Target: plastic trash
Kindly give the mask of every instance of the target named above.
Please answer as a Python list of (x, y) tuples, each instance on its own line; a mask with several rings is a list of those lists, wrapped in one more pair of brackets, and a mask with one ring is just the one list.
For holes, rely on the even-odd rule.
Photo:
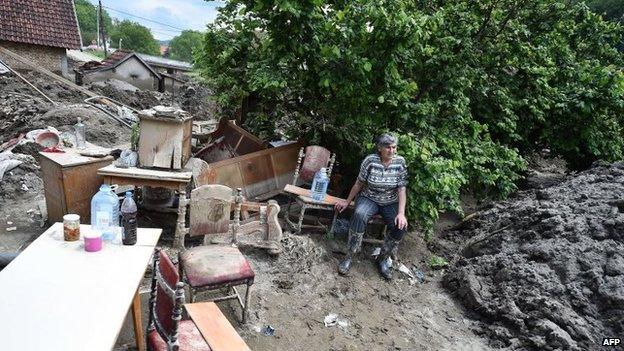
[(85, 125), (82, 122), (80, 117), (77, 117), (77, 122), (74, 127), (75, 131), (76, 143), (76, 147), (79, 149), (84, 149), (86, 145), (85, 133), (86, 133), (85, 129)]
[(337, 324), (338, 315), (333, 313), (332, 314), (328, 314), (324, 319), (324, 323), (325, 327), (329, 327), (334, 326)]
[(270, 325), (266, 325), (266, 326), (262, 328), (261, 333), (265, 335), (266, 336), (274, 336), (275, 332), (275, 329)]

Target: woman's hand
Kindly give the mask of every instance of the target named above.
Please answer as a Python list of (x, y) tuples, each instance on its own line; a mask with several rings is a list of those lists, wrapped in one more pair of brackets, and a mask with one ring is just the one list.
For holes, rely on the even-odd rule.
[(349, 205), (350, 204), (346, 201), (348, 200), (340, 200), (336, 202), (335, 206), (335, 210), (340, 213), (344, 211)]
[(395, 219), (395, 224), (399, 230), (406, 230), (408, 225), (407, 220), (404, 214), (398, 214)]

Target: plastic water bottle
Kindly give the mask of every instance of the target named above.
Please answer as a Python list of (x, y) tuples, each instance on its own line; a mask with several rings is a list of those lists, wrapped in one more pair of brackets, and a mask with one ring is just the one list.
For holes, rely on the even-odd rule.
[(327, 190), (329, 182), (329, 178), (327, 176), (327, 171), (324, 167), (317, 171), (314, 177), (311, 189), (311, 198), (316, 201), (320, 202), (324, 200)]
[(133, 199), (132, 193), (128, 191), (125, 194), (125, 198), (123, 201), (121, 206), (122, 242), (125, 245), (132, 245), (136, 244), (137, 240), (137, 223), (136, 219), (137, 211), (137, 207), (135, 202)]
[(85, 125), (81, 122), (81, 118), (79, 117), (78, 116), (77, 122), (74, 127), (75, 129), (76, 143), (76, 147), (79, 149), (83, 149), (86, 147), (85, 132)]
[(118, 224), (119, 202), (117, 197), (108, 184), (101, 185), (99, 190), (93, 197), (91, 201), (91, 224), (93, 228), (102, 232), (102, 240), (111, 242), (115, 237), (116, 228)]

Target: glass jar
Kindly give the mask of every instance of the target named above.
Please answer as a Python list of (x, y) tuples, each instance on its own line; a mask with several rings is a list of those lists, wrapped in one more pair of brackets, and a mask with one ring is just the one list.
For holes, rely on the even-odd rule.
[(77, 241), (80, 237), (80, 216), (76, 214), (68, 214), (63, 216), (63, 232), (65, 241)]

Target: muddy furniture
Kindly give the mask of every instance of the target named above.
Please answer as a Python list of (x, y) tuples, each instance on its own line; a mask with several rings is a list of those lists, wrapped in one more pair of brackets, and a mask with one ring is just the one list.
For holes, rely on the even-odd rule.
[(148, 323), (146, 339), (149, 350), (156, 351), (185, 350), (207, 351), (211, 349), (192, 320), (182, 320), (182, 306), (185, 300), (184, 295), (184, 284), (180, 282), (177, 270), (165, 252), (156, 247), (154, 255), (150, 293)]
[[(313, 202), (316, 210), (317, 209), (329, 211), (333, 211), (333, 219), (330, 227), (328, 228), (320, 224), (316, 225), (328, 229), (330, 234), (333, 233), (334, 226), (336, 222), (338, 214), (334, 209), (334, 207), (337, 202), (345, 199), (340, 198), (329, 195), (326, 195), (323, 202), (318, 202), (311, 199), (311, 190), (289, 184), (285, 186), (284, 191), (285, 192), (294, 196), (300, 197), (309, 202)], [(385, 223), (381, 217), (377, 213), (369, 220), (368, 224), (379, 224), (384, 225), (384, 235), (386, 230)], [(368, 238), (363, 238), (363, 242), (375, 244), (379, 244), (383, 243), (383, 240)], [(349, 203), (349, 208), (353, 208), (354, 202)], [(300, 233), (300, 226), (296, 233)], [(296, 224), (292, 224), (297, 230)], [(287, 219), (290, 224), (291, 222)]]
[[(117, 243), (108, 243), (97, 253), (85, 252), (82, 240), (69, 242), (63, 240), (63, 223), (55, 223), (32, 243), (0, 273), (0, 286), (2, 293), (0, 328), (2, 332), (2, 350), (18, 350), (109, 351), (113, 348), (130, 307), (132, 311), (137, 350), (144, 350), (144, 334), (141, 321), (141, 306), (138, 289), (161, 233), (160, 229), (137, 228), (137, 245), (128, 246)], [(90, 226), (81, 224), (81, 234), (90, 230)]]
[(65, 153), (57, 153), (39, 152), (39, 158), (42, 174), (48, 217), (49, 222), (61, 222), (64, 214), (73, 213), (80, 215), (82, 223), (90, 223), (90, 202), (92, 197), (98, 190), (103, 181), (103, 177), (97, 174), (98, 169), (111, 164), (113, 160), (113, 156), (107, 156), (102, 158), (86, 157), (79, 154), (77, 149), (65, 149)]
[(193, 321), (212, 350), (231, 351), (252, 351), (236, 331), (214, 302), (201, 302), (199, 303), (192, 303), (184, 305), (189, 316)]
[[(320, 146), (309, 146), (304, 149), (302, 146), (299, 151), (299, 156), (292, 180), (291, 185), (295, 186), (298, 184), (311, 184), (316, 172), (323, 167), (327, 169), (327, 177), (330, 178), (335, 160), (335, 154), (331, 154), (330, 151)], [(326, 210), (333, 210), (333, 206), (335, 202), (319, 202), (314, 200), (308, 196), (297, 195), (287, 191), (286, 193), (292, 195), (285, 211), (285, 218), (290, 227), (297, 234), (301, 233), (302, 227), (325, 228), (319, 223), (312, 225), (303, 224), (303, 220), (305, 215), (305, 211), (309, 209)], [(291, 221), (290, 216), (290, 210), (293, 202), (296, 202), (300, 207), (299, 216), (296, 224)]]
[[(180, 275), (189, 286), (190, 300), (194, 301), (196, 291), (215, 290), (227, 287), (228, 295), (212, 300), (217, 301), (236, 299), (243, 309), (242, 322), (246, 321), (248, 311), (250, 291), (255, 275), (249, 263), (236, 247), (230, 244), (244, 244), (268, 249), (274, 253), (281, 252), (281, 228), (277, 220), (279, 207), (276, 203), (262, 204), (243, 202), (240, 189), (234, 195), (231, 188), (221, 185), (204, 185), (191, 192), (189, 215), (190, 223), (187, 233), (191, 236), (204, 236), (204, 245), (191, 248), (180, 252), (179, 257)], [(251, 218), (241, 221), (241, 212), (259, 210), (260, 219)], [(236, 288), (239, 285), (247, 285), (244, 302)], [(234, 207), (234, 221), (230, 219), (232, 207)], [(222, 245), (210, 245), (215, 242)], [(181, 241), (181, 248), (185, 247)]]
[(181, 110), (161, 106), (157, 106), (152, 109), (144, 110), (139, 113), (140, 124), (139, 155), (139, 166), (147, 168), (157, 168), (179, 170), (183, 168), (191, 155), (192, 117)]
[(183, 233), (185, 228), (186, 206), (187, 203), (186, 194), (187, 185), (191, 182), (193, 172), (189, 171), (176, 172), (170, 171), (143, 169), (133, 167), (127, 168), (119, 168), (113, 165), (109, 165), (96, 171), (98, 175), (103, 176), (104, 181), (108, 184), (161, 187), (178, 191), (179, 197), (178, 215), (175, 233), (175, 242), (177, 243), (183, 240)]
[(246, 199), (261, 201), (279, 194), (285, 185), (291, 182), (292, 177), (297, 161), (298, 152), (301, 144), (295, 142), (277, 147), (267, 148), (264, 142), (242, 128), (229, 121), (223, 119), (216, 130), (210, 136), (211, 142), (193, 156), (208, 162), (208, 168), (202, 175), (203, 182), (196, 185), (211, 184), (220, 184), (235, 188), (241, 188)]

